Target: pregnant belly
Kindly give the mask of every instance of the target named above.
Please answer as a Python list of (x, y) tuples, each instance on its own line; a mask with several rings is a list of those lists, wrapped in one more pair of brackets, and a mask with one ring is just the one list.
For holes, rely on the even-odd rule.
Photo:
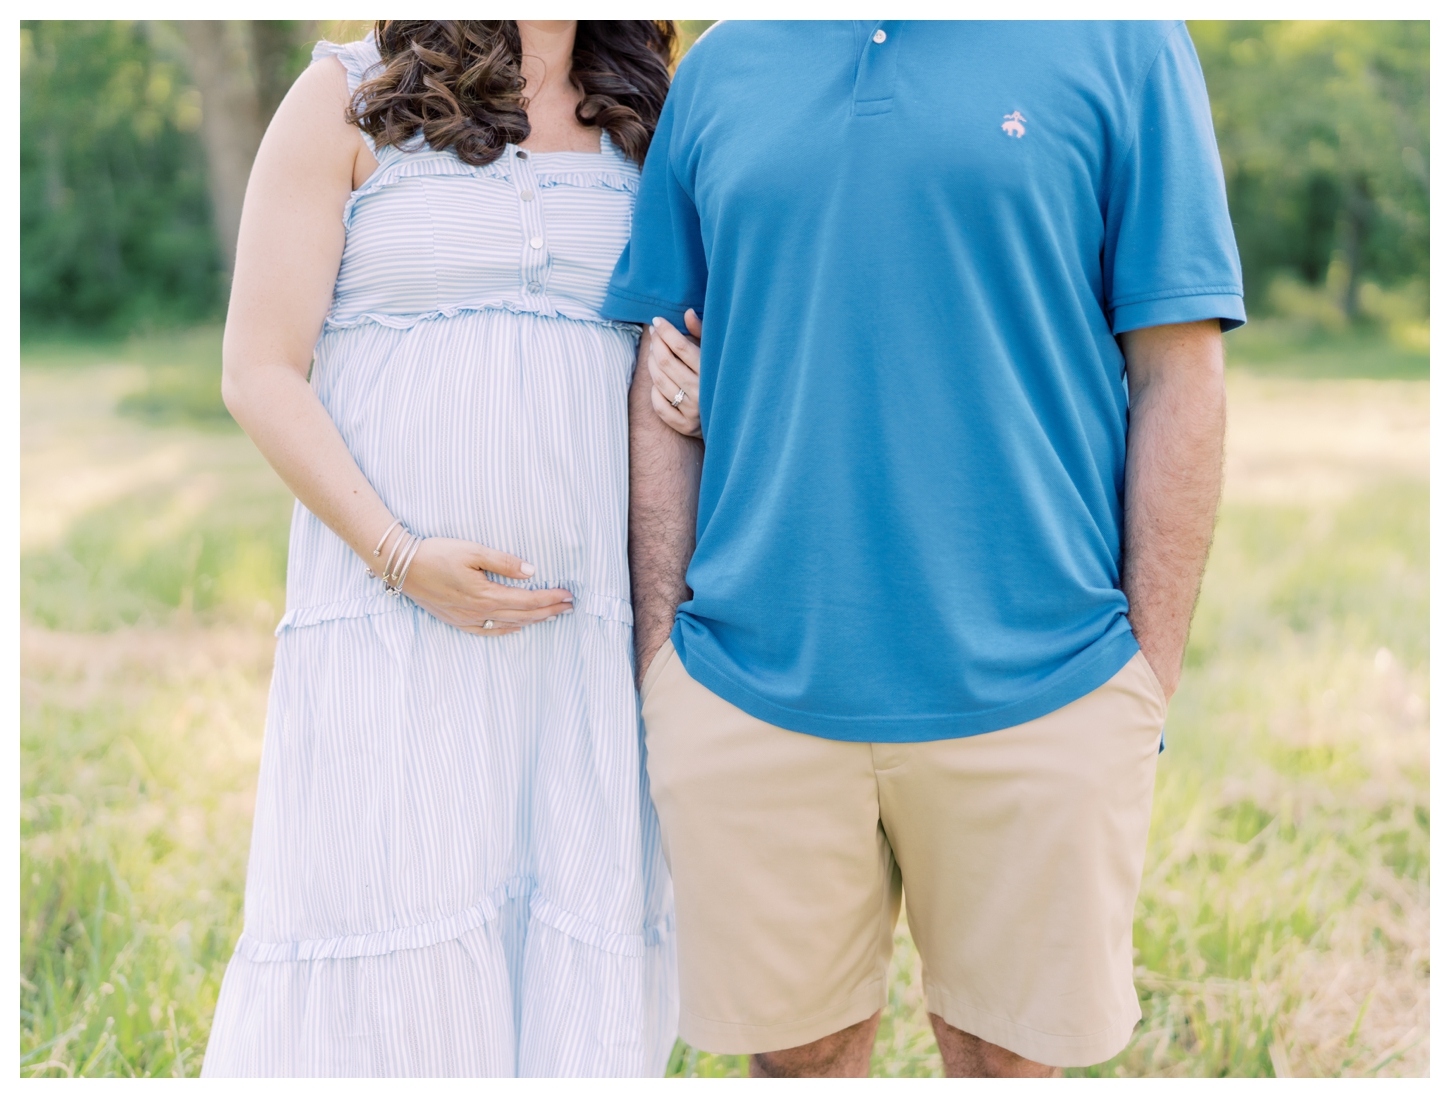
[(387, 329), (350, 329), (318, 355), (313, 384), (362, 470), (394, 515), (420, 535), (462, 538), (521, 556), (540, 569), (530, 585), (581, 588), (627, 602), (626, 528), (628, 448), (626, 400), (634, 349), (632, 332), (576, 321), (487, 311), (419, 324), (401, 333)]

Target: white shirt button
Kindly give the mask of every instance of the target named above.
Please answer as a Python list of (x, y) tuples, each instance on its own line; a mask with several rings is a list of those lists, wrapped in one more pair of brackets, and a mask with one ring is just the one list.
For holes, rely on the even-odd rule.
[(880, 44), (886, 42), (887, 35), (885, 31), (881, 29), (878, 29), (871, 38), (876, 44)]
[(525, 191), (521, 192), (520, 197), (522, 201), (532, 201), (534, 197), (533, 191)]
[(535, 281), (527, 284), (527, 291), (531, 294), (539, 294), (542, 290), (542, 286), (540, 282)]
[(531, 247), (535, 249), (539, 249), (543, 247), (543, 238), (535, 235), (529, 242)]

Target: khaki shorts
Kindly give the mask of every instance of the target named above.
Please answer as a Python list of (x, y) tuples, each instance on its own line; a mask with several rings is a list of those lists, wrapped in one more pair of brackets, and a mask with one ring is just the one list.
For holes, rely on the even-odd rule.
[(903, 887), (909, 927), (922, 958), (927, 1008), (952, 1025), (1030, 1059), (1059, 1067), (1097, 1064), (1122, 1050), (1141, 1015), (1133, 981), (1132, 920), (1145, 855), (1157, 754), (1167, 704), (1156, 677), (1140, 652), (1104, 686), (1051, 714), (1012, 728), (964, 738), (904, 744), (843, 742), (787, 731), (752, 717), (692, 680), (668, 642), (647, 670), (642, 692), (650, 781), (675, 890), (681, 1000), (680, 1033), (689, 1044), (716, 1053), (757, 1053), (800, 1046), (866, 1019), (886, 1004), (886, 975)]

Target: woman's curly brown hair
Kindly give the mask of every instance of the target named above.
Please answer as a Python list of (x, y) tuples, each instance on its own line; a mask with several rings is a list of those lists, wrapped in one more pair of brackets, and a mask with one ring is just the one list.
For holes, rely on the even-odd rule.
[[(507, 143), (521, 143), (531, 132), (524, 101), (520, 38), (515, 21), (417, 21), (383, 20), (375, 23), (375, 38), (384, 66), (380, 74), (359, 86), (349, 105), (347, 120), (367, 132), (378, 146), (403, 145), (421, 130), (425, 142), (434, 150), (452, 149), (464, 162), (484, 166), (501, 156)], [(676, 37), (673, 20), (580, 20), (577, 25), (570, 81), (583, 95), (574, 115), (582, 125), (603, 127), (621, 152), (642, 165), (668, 90)]]

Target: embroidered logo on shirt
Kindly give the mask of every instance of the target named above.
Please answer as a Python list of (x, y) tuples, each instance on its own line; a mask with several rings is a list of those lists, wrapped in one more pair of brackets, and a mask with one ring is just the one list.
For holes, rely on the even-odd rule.
[(1014, 110), (1012, 113), (1004, 116), (1004, 121), (1001, 125), (1002, 131), (1019, 139), (1024, 136), (1025, 130), (1024, 123), (1025, 119), (1020, 111)]

